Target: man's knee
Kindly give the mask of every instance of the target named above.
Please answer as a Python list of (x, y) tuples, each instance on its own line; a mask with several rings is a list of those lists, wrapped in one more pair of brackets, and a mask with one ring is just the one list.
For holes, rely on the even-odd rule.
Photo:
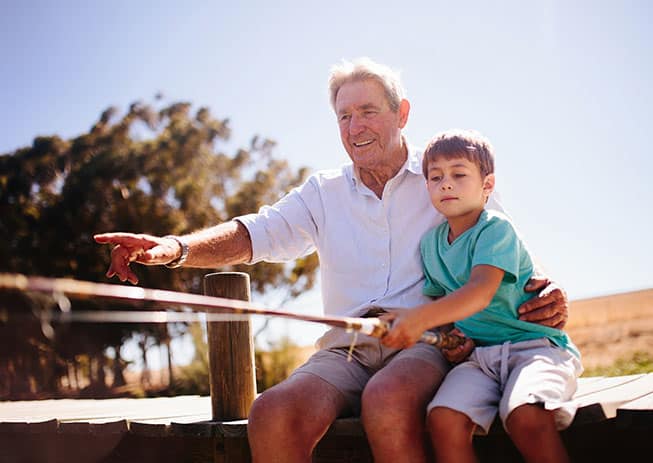
[(406, 389), (401, 387), (400, 381), (386, 380), (382, 381), (370, 381), (363, 391), (361, 398), (361, 414), (363, 417), (368, 416), (387, 416), (389, 417), (393, 415), (394, 410), (403, 410), (403, 414), (411, 412), (406, 408), (410, 402)]
[[(432, 398), (444, 375), (439, 373), (435, 368), (423, 362), (417, 361), (410, 361), (401, 366), (390, 369), (374, 376), (367, 384), (362, 395), (362, 407), (363, 411), (380, 410), (385, 412), (397, 410), (405, 414), (407, 410), (418, 410), (423, 417), (426, 405)], [(417, 368), (421, 369), (419, 373), (415, 373)]]
[(291, 426), (293, 405), (286, 397), (282, 390), (276, 391), (272, 388), (259, 395), (252, 405), (248, 418), (248, 430), (251, 434), (261, 430), (266, 430), (266, 432), (274, 432), (275, 429), (285, 428)]
[(330, 385), (322, 380), (311, 375), (301, 375), (292, 377), (265, 391), (254, 402), (250, 411), (248, 428), (250, 436), (256, 437), (257, 432), (272, 434), (290, 434), (300, 437), (304, 436), (310, 438), (314, 435), (320, 435), (333, 421), (345, 406), (345, 401), (341, 394)]

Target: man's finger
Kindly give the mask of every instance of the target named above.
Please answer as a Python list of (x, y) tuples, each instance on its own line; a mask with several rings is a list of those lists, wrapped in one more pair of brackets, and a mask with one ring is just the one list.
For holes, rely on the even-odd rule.
[(138, 284), (138, 277), (130, 270), (128, 274), (127, 279), (130, 283), (135, 285)]
[(128, 281), (133, 284), (138, 284), (138, 278), (131, 270), (129, 266), (130, 262), (135, 259), (135, 253), (130, 251), (127, 247), (119, 245), (113, 248), (111, 252), (111, 262), (108, 270), (106, 274), (107, 278), (111, 278), (116, 275), (121, 282)]
[(527, 307), (521, 307), (519, 311), (519, 319), (525, 321), (536, 322), (550, 318), (557, 313), (555, 306), (554, 301), (548, 302), (541, 299), (539, 304), (532, 304)]
[(556, 289), (549, 292), (543, 292), (537, 297), (532, 298), (523, 304), (518, 308), (518, 312), (520, 315), (537, 310), (541, 308), (553, 305), (560, 302), (564, 302), (564, 299), (560, 290)]
[(551, 304), (541, 307), (527, 313), (520, 315), (519, 319), (523, 321), (533, 322), (543, 324), (552, 327), (558, 327), (562, 324), (564, 326), (566, 318), (566, 312), (560, 312), (556, 304)]
[(544, 288), (550, 284), (548, 278), (540, 276), (532, 276), (528, 281), (524, 288), (528, 292), (532, 292), (540, 290)]
[(110, 233), (95, 234), (93, 238), (97, 243), (102, 244), (107, 244), (111, 243), (118, 244), (124, 241), (131, 241), (135, 239), (135, 235), (130, 233), (120, 232), (114, 232)]
[(137, 248), (148, 249), (158, 245), (157, 237), (143, 234), (137, 234), (122, 232), (114, 232), (110, 233), (95, 234), (93, 239), (99, 244), (112, 244), (120, 246), (124, 246), (130, 248)]

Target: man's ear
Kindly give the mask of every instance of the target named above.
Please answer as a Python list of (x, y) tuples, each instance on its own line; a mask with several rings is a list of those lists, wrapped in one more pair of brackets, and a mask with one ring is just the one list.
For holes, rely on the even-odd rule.
[(483, 188), (484, 194), (486, 195), (486, 199), (494, 190), (495, 184), (495, 177), (494, 173), (489, 173), (491, 174), (486, 175), (483, 181)]
[(399, 126), (402, 130), (404, 128), (407, 122), (409, 113), (410, 111), (410, 104), (408, 100), (404, 99), (400, 101), (399, 110)]

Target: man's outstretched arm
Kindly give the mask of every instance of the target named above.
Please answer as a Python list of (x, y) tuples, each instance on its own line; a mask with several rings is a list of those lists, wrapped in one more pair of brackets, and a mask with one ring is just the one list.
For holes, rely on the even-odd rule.
[[(113, 245), (111, 253), (111, 262), (106, 275), (109, 278), (116, 276), (122, 281), (128, 281), (134, 284), (138, 284), (138, 278), (129, 265), (134, 262), (144, 265), (165, 265), (177, 260), (182, 255), (182, 247), (177, 240), (167, 237), (159, 237), (151, 235), (117, 232), (98, 234), (94, 236), (95, 241), (101, 244), (108, 244)], [(252, 243), (248, 232), (244, 225), (237, 221), (230, 221), (219, 225), (179, 237), (188, 247), (188, 253), (184, 266), (202, 268), (212, 268), (248, 262), (252, 259)]]

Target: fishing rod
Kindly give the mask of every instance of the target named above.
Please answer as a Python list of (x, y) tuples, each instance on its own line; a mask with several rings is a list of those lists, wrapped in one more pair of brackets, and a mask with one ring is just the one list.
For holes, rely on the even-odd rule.
[[(60, 302), (63, 295), (73, 296), (79, 298), (99, 298), (135, 302), (150, 302), (191, 307), (204, 310), (208, 321), (225, 321), (228, 314), (272, 316), (308, 322), (319, 323), (353, 332), (381, 338), (388, 332), (391, 326), (387, 321), (376, 318), (323, 316), (303, 314), (274, 310), (245, 301), (212, 296), (192, 294), (166, 290), (127, 286), (61, 278), (52, 278), (14, 274), (0, 273), (0, 288), (52, 294)], [(64, 303), (60, 305), (63, 314), (56, 316), (60, 320), (98, 322), (130, 322), (167, 323), (173, 321), (188, 321), (197, 315), (186, 312), (178, 312), (177, 320), (171, 312), (133, 311), (119, 313), (112, 311), (98, 311), (94, 317), (88, 310), (76, 317), (75, 312), (70, 312), (70, 305)], [(429, 331), (422, 334), (420, 341), (441, 348), (449, 349), (464, 344), (464, 338), (453, 334)], [(223, 311), (222, 313), (211, 312), (211, 309)]]

